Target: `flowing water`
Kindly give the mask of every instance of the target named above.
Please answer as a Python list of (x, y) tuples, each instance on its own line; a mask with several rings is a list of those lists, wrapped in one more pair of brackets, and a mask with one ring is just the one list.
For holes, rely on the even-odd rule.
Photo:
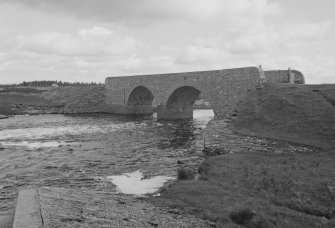
[[(18, 116), (0, 121), (0, 212), (4, 212), (15, 208), (18, 190), (30, 186), (48, 186), (109, 191), (119, 191), (131, 194), (150, 192), (175, 176), (178, 165), (176, 161), (180, 160), (186, 165), (197, 164), (200, 160), (199, 154), (196, 149), (202, 147), (202, 130), (214, 115), (212, 110), (195, 110), (193, 120), (173, 121), (157, 121), (155, 116), (144, 118), (126, 118), (122, 116), (101, 115), (75, 116), (53, 115)], [(143, 186), (139, 192), (133, 191), (131, 186)]]

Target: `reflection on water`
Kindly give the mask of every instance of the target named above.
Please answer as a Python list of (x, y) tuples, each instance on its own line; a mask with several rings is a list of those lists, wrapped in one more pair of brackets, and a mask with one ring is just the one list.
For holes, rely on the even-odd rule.
[(156, 176), (152, 178), (146, 179), (144, 179), (144, 177), (141, 171), (137, 169), (137, 171), (130, 173), (126, 173), (122, 175), (114, 176), (110, 176), (106, 178), (111, 181), (112, 181), (112, 183), (116, 185), (118, 189), (121, 193), (127, 194), (144, 195), (142, 194), (152, 193), (156, 192), (159, 188), (163, 186), (165, 182), (166, 182), (175, 178), (164, 176)]
[(194, 126), (193, 122), (186, 120), (182, 120), (177, 123), (172, 124), (172, 123), (166, 125), (169, 127), (165, 127), (165, 130), (160, 132), (161, 136), (162, 136), (162, 140), (159, 141), (158, 148), (162, 149), (171, 147), (176, 148), (180, 147), (189, 146), (189, 142), (190, 144), (195, 138), (196, 127)]
[(16, 194), (18, 190), (27, 186), (48, 186), (91, 189), (93, 190), (116, 191), (116, 187), (107, 177), (141, 170), (144, 176), (159, 182), (164, 179), (155, 179), (154, 176), (175, 176), (178, 167), (177, 160), (183, 160), (185, 164), (199, 164), (199, 156), (195, 152), (197, 147), (202, 145), (201, 134), (202, 130), (213, 116), (213, 112), (206, 110), (194, 110), (194, 120), (172, 121), (157, 121), (155, 116), (144, 118), (137, 118), (107, 115), (86, 115), (75, 116), (55, 115), (21, 116), (0, 121), (0, 197), (4, 197), (0, 211), (9, 210), (15, 208)]

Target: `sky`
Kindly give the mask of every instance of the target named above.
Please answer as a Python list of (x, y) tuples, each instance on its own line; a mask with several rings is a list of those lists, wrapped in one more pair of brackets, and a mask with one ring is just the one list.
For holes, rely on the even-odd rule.
[(51, 80), (97, 82), (103, 82), (106, 77), (205, 70), (213, 70), (262, 65), (264, 70), (293, 68), (304, 73), (307, 84), (335, 83), (335, 27), (334, 0), (0, 0), (0, 84), (16, 83), (34, 80)]

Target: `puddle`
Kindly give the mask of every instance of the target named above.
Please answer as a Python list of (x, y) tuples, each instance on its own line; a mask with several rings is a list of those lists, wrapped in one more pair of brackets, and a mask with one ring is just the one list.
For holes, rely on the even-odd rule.
[(125, 194), (142, 195), (149, 193), (154, 193), (168, 181), (174, 179), (173, 177), (163, 176), (158, 176), (148, 179), (142, 179), (144, 178), (142, 173), (140, 170), (130, 173), (126, 173), (122, 175), (116, 176), (110, 176), (106, 178), (118, 187), (117, 188), (120, 192)]

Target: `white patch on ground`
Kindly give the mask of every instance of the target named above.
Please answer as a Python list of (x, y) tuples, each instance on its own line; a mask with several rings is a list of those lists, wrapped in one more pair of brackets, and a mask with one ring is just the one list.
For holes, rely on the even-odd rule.
[(154, 193), (168, 181), (174, 179), (173, 177), (163, 176), (158, 176), (148, 179), (143, 179), (143, 175), (141, 171), (140, 170), (130, 173), (126, 173), (122, 175), (116, 176), (110, 176), (106, 178), (118, 187), (116, 188), (121, 192), (125, 194), (139, 195), (143, 195), (149, 193)]

